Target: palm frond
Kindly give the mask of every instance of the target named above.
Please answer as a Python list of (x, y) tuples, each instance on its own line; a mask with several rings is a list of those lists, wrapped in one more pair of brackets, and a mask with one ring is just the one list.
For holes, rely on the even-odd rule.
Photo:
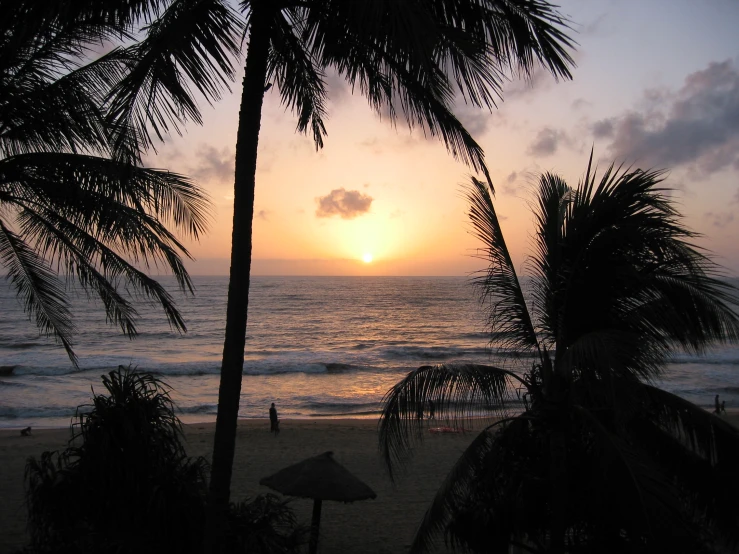
[(470, 204), (469, 217), (475, 234), (485, 246), (479, 256), (489, 262), (488, 270), (474, 281), (480, 292), (482, 298), (488, 305), (488, 324), (491, 336), (505, 348), (527, 351), (536, 349), (543, 356), (520, 283), (503, 235), (496, 211), (493, 205), (491, 192), (486, 184), (472, 177), (472, 183), (467, 189), (467, 197)]
[(137, 149), (145, 149), (153, 144), (148, 128), (151, 128), (159, 141), (171, 130), (179, 133), (181, 123), (190, 120), (201, 123), (201, 115), (190, 88), (190, 83), (209, 103), (217, 99), (234, 75), (232, 57), (240, 51), (236, 40), (241, 24), (235, 13), (224, 0), (174, 0), (158, 19), (146, 28), (146, 38), (125, 50), (133, 61), (128, 69), (128, 75), (115, 86), (110, 95), (110, 114), (126, 132), (115, 141), (115, 150), (131, 148), (123, 145), (135, 135), (142, 140)]
[(48, 335), (52, 336), (61, 343), (75, 367), (77, 367), (77, 359), (72, 350), (72, 337), (75, 330), (67, 304), (66, 296), (62, 285), (48, 264), (0, 219), (0, 259), (7, 272), (7, 276), (21, 298), (25, 312), (35, 318), (36, 326)]
[(510, 448), (512, 441), (520, 441), (527, 433), (528, 424), (524, 415), (496, 422), (482, 430), (466, 449), (447, 475), (419, 526), (410, 549), (411, 553), (418, 554), (432, 551), (435, 544), (443, 537), (445, 542), (451, 546), (475, 552), (508, 552), (508, 545), (518, 537), (520, 523), (515, 520), (523, 514), (517, 509), (520, 505), (520, 497), (525, 488), (526, 471), (500, 479), (512, 456), (516, 458), (516, 451)]
[(298, 116), (297, 130), (305, 133), (310, 126), (316, 148), (323, 148), (323, 138), (326, 134), (324, 119), (327, 115), (325, 106), (327, 94), (323, 75), (312, 56), (305, 39), (310, 30), (304, 28), (301, 12), (294, 10), (287, 10), (283, 13), (277, 14), (272, 37), (272, 46), (269, 53), (267, 76), (268, 81), (274, 80), (280, 91), (283, 104), (290, 107)]
[(521, 378), (507, 370), (491, 366), (469, 364), (424, 366), (413, 371), (385, 394), (379, 425), (380, 451), (392, 477), (394, 464), (403, 463), (410, 454), (413, 443), (422, 440), (422, 416), (430, 401), (435, 405), (435, 417), (439, 420), (449, 420), (453, 426), (470, 426), (473, 418), (488, 417), (505, 417), (509, 414), (507, 404), (515, 395), (513, 388), (525, 384)]
[(553, 345), (560, 339), (559, 330), (561, 322), (559, 321), (562, 287), (562, 255), (561, 251), (567, 206), (570, 196), (570, 189), (562, 179), (546, 172), (540, 179), (535, 214), (537, 232), (535, 238), (535, 251), (530, 263), (533, 267), (532, 294), (537, 311), (539, 324), (548, 344)]
[(658, 462), (663, 473), (675, 482), (694, 518), (708, 527), (718, 530), (716, 534), (727, 547), (734, 549), (739, 545), (739, 511), (734, 500), (739, 492), (739, 481), (735, 469), (739, 460), (739, 431), (718, 417), (677, 396), (652, 386), (645, 386), (648, 400), (645, 404), (647, 413), (635, 419), (629, 435)]
[[(736, 339), (739, 335), (739, 319), (734, 310), (739, 304), (736, 288), (721, 280), (720, 268), (690, 242), (696, 235), (683, 226), (674, 207), (660, 186), (662, 172), (609, 167), (598, 180), (591, 166), (574, 193), (566, 193), (563, 182), (559, 182), (565, 212), (553, 196), (550, 220), (540, 216), (539, 225), (542, 229), (547, 221), (559, 218), (560, 236), (540, 240), (537, 255), (538, 291), (536, 300), (549, 334), (557, 334), (557, 349), (561, 356), (582, 336), (596, 331), (626, 338), (621, 356), (628, 350), (634, 357), (625, 365), (644, 377), (658, 375), (671, 349), (676, 346), (698, 352), (712, 342)], [(548, 176), (543, 181), (556, 179)]]
[[(611, 431), (588, 409), (575, 405), (572, 414), (593, 434), (593, 458), (599, 462), (591, 468), (598, 475), (592, 481), (586, 494), (596, 498), (608, 498), (607, 516), (598, 519), (603, 520), (612, 517), (619, 522), (621, 529), (629, 542), (663, 547), (670, 551), (690, 547), (695, 540), (695, 530), (686, 515), (683, 502), (669, 477), (642, 451)], [(598, 485), (604, 490), (597, 490)]]

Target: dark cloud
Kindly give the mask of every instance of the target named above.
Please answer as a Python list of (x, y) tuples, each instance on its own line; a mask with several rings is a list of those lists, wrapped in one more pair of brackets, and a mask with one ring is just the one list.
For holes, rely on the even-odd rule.
[(597, 138), (605, 138), (612, 137), (614, 133), (614, 119), (603, 119), (592, 124), (592, 127), (591, 127), (593, 135)]
[(269, 216), (270, 212), (267, 210), (261, 210), (257, 212), (257, 218), (267, 221), (269, 220)]
[(327, 87), (328, 96), (334, 104), (341, 104), (347, 100), (352, 94), (352, 88), (342, 76), (332, 70), (328, 71), (324, 79)]
[(518, 174), (516, 171), (512, 171), (505, 179), (507, 184), (511, 184), (515, 182), (518, 176)]
[(338, 215), (343, 219), (352, 219), (369, 211), (373, 198), (356, 190), (350, 191), (341, 188), (332, 190), (328, 195), (317, 198), (318, 208), (315, 215), (320, 218), (325, 218)]
[(719, 63), (712, 63), (705, 69), (689, 75), (681, 89), (674, 94), (663, 91), (647, 91), (645, 98), (649, 107), (641, 112), (631, 112), (614, 121), (610, 152), (615, 159), (657, 167), (687, 166), (699, 174), (707, 175), (731, 166), (739, 169), (739, 69), (731, 60)]
[(224, 148), (219, 150), (211, 146), (201, 145), (195, 154), (196, 164), (189, 172), (196, 180), (213, 181), (232, 181), (234, 174), (234, 151), (229, 148)]
[(560, 144), (568, 141), (566, 134), (560, 131), (547, 127), (539, 131), (539, 132), (534, 140), (530, 145), (527, 151), (530, 155), (539, 156), (546, 156), (553, 155), (557, 150)]
[(723, 228), (733, 222), (734, 218), (734, 212), (708, 212), (704, 215), (710, 222), (714, 226), (718, 228)]

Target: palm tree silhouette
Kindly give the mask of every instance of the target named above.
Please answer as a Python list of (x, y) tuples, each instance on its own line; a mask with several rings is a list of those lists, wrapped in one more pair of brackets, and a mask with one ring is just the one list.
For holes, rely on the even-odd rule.
[(248, 50), (246, 57), (236, 149), (234, 207), (231, 263), (226, 326), (209, 498), (207, 545), (213, 546), (228, 503), (243, 368), (250, 276), (256, 163), (263, 97), (271, 85), (298, 117), (297, 131), (310, 132), (317, 147), (323, 146), (326, 93), (325, 72), (332, 69), (367, 98), (372, 109), (388, 114), (392, 122), (400, 114), (411, 127), (420, 127), (433, 136), (439, 136), (452, 154), (486, 173), (482, 150), (453, 114), (451, 105), (455, 92), (460, 92), (471, 104), (491, 108), (507, 71), (527, 75), (539, 62), (556, 76), (568, 78), (572, 61), (567, 51), (571, 44), (563, 31), (567, 23), (546, 2), (441, 0), (400, 2), (341, 0), (310, 0), (275, 2), (253, 0), (241, 3), (247, 19)]
[(739, 432), (720, 418), (653, 385), (673, 348), (701, 353), (710, 342), (736, 340), (739, 332), (737, 289), (721, 279), (721, 268), (691, 242), (697, 235), (684, 227), (662, 183), (662, 172), (609, 167), (598, 180), (592, 164), (575, 190), (554, 174), (541, 176), (536, 200), (534, 247), (527, 279), (519, 279), (506, 246), (488, 185), (474, 178), (468, 192), (472, 228), (484, 245), (483, 256), (490, 268), (475, 281), (488, 308), (491, 340), (511, 364), (500, 367), (473, 365), (424, 366), (414, 371), (387, 393), (380, 425), (380, 444), (389, 468), (408, 457), (422, 430), (413, 415), (414, 406), (430, 399), (436, 403), (437, 418), (450, 418), (456, 425), (474, 416), (495, 416), (499, 419), (483, 429), (455, 465), (426, 514), (411, 551), (426, 552), (440, 533), (453, 545), (476, 552), (508, 552), (510, 547), (529, 552), (717, 552), (733, 550), (739, 541), (739, 512), (735, 500), (739, 487)]
[[(72, 346), (74, 327), (60, 273), (71, 274), (84, 289), (101, 300), (109, 321), (131, 337), (136, 334), (136, 298), (161, 304), (171, 326), (182, 332), (186, 326), (168, 291), (145, 271), (153, 266), (171, 269), (182, 291), (192, 291), (191, 281), (181, 259), (190, 253), (167, 226), (195, 239), (204, 231), (210, 206), (203, 192), (184, 176), (163, 170), (141, 167), (141, 156), (148, 144), (147, 122), (157, 123), (156, 95), (149, 95), (145, 111), (140, 110), (144, 93), (156, 89), (152, 83), (137, 96), (122, 94), (132, 71), (140, 68), (145, 58), (141, 45), (117, 48), (89, 62), (103, 42), (128, 39), (132, 28), (144, 17), (137, 10), (155, 6), (159, 3), (80, 2), (3, 2), (0, 61), (0, 261), (25, 308), (40, 329), (57, 339), (64, 347), (73, 363), (77, 363)], [(139, 108), (130, 112), (121, 111), (122, 104)]]

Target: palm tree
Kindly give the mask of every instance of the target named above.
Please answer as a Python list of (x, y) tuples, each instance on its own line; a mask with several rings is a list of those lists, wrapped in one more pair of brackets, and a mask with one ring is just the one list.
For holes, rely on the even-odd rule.
[(418, 126), (434, 136), (440, 136), (452, 154), (486, 173), (482, 150), (455, 117), (450, 107), (456, 90), (474, 105), (492, 108), (506, 72), (528, 75), (538, 62), (556, 76), (569, 78), (572, 61), (567, 51), (571, 44), (563, 31), (567, 23), (548, 3), (537, 0), (447, 0), (392, 2), (376, 0), (306, 0), (278, 2), (251, 0), (240, 3), (246, 16), (248, 44), (236, 147), (232, 249), (225, 336), (211, 476), (206, 544), (213, 549), (228, 504), (243, 367), (249, 293), (256, 164), (263, 98), (271, 84), (279, 91), (282, 101), (298, 115), (297, 131), (310, 132), (317, 147), (322, 146), (326, 130), (324, 122), (327, 94), (324, 75), (333, 70), (364, 94), (375, 111), (385, 110), (394, 122), (399, 111), (411, 127)]
[[(186, 68), (174, 77), (162, 70), (136, 93), (126, 95), (128, 111), (121, 110), (123, 92), (131, 74), (158, 61), (146, 48), (147, 43), (134, 43), (125, 48), (118, 47), (90, 61), (96, 51), (118, 41), (132, 42), (134, 30), (160, 7), (157, 0), (129, 2), (73, 2), (2, 1), (0, 32), (0, 260), (26, 311), (39, 328), (62, 343), (73, 363), (77, 363), (72, 347), (74, 326), (60, 272), (72, 276), (91, 295), (99, 297), (109, 321), (132, 338), (136, 333), (135, 298), (161, 304), (171, 326), (182, 332), (186, 326), (168, 291), (145, 271), (155, 266), (171, 269), (182, 291), (192, 291), (192, 284), (181, 258), (190, 254), (171, 228), (196, 239), (206, 228), (209, 204), (203, 191), (182, 175), (141, 166), (141, 155), (151, 144), (147, 124), (161, 137), (169, 121), (156, 106), (164, 90), (171, 92), (169, 105), (177, 108), (170, 125), (185, 116), (198, 119), (198, 110), (177, 96), (183, 76), (215, 74), (225, 67), (225, 54), (238, 50), (236, 44), (227, 40), (200, 41), (198, 56), (186, 51), (184, 39), (177, 46), (186, 53), (174, 59)], [(190, 12), (181, 8), (179, 28), (188, 16), (217, 37), (235, 18), (225, 7), (214, 10), (213, 22), (185, 2)], [(152, 23), (148, 36), (161, 39), (167, 25)], [(217, 83), (211, 83), (203, 92), (217, 97)], [(196, 67), (193, 71), (181, 61), (182, 57)]]
[(489, 269), (475, 280), (489, 312), (491, 344), (499, 346), (508, 363), (501, 366), (463, 365), (424, 366), (414, 371), (387, 393), (379, 429), (381, 448), (389, 467), (406, 458), (421, 435), (415, 408), (432, 399), (438, 418), (448, 417), (456, 424), (474, 416), (494, 417), (455, 464), (425, 516), (411, 551), (429, 551), (440, 532), (451, 545), (475, 552), (655, 552), (731, 552), (739, 542), (739, 512), (735, 500), (739, 487), (739, 432), (718, 417), (653, 385), (674, 348), (700, 353), (713, 341), (734, 341), (739, 335), (737, 290), (721, 278), (721, 270), (706, 253), (690, 242), (698, 236), (683, 225), (658, 172), (609, 167), (598, 180), (591, 164), (575, 190), (557, 175), (545, 174), (540, 179), (535, 207), (536, 232), (528, 279), (518, 278), (503, 237), (489, 187), (474, 178), (468, 192), (472, 228), (483, 244)]

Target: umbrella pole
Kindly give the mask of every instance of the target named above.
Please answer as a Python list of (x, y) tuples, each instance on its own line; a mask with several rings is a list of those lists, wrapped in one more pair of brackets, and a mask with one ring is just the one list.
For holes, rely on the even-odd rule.
[(318, 539), (321, 514), (322, 500), (318, 499), (314, 499), (314, 505), (312, 515), (312, 519), (309, 543), (309, 554), (316, 554), (317, 550)]

